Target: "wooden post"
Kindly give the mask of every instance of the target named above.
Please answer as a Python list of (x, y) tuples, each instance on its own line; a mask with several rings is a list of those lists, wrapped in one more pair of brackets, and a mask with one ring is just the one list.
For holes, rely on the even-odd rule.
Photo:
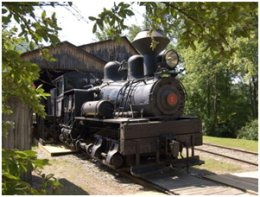
[[(2, 147), (8, 150), (12, 150), (16, 149), (21, 150), (30, 150), (32, 145), (32, 112), (28, 106), (27, 106), (18, 99), (17, 98), (13, 98), (9, 100), (9, 105), (13, 111), (14, 112), (10, 115), (3, 115), (3, 121), (10, 121), (14, 122), (14, 126), (9, 127), (7, 133), (7, 135), (2, 137)], [(27, 172), (29, 173), (25, 173), (22, 177), (24, 181), (25, 180), (29, 182), (31, 182), (31, 171)]]

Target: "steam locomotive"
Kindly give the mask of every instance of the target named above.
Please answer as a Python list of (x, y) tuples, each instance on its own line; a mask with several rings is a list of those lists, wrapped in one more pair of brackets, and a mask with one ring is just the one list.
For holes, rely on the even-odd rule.
[[(142, 55), (134, 55), (125, 62), (110, 61), (104, 66), (104, 76), (102, 82), (89, 73), (72, 72), (63, 74), (53, 81), (56, 87), (50, 90), (51, 96), (47, 103), (48, 113), (47, 120), (52, 137), (64, 143), (72, 148), (86, 152), (91, 157), (113, 168), (132, 168), (154, 164), (170, 164), (174, 166), (185, 165), (194, 165), (199, 163), (199, 157), (194, 155), (194, 147), (202, 144), (201, 121), (195, 117), (187, 117), (183, 116), (185, 100), (185, 90), (181, 83), (176, 77), (178, 73), (176, 67), (179, 62), (178, 54), (173, 50), (164, 51), (170, 40), (159, 31), (142, 31), (137, 35), (132, 44)], [(150, 46), (152, 42), (156, 43), (154, 48)], [(182, 150), (186, 150), (183, 157)]]

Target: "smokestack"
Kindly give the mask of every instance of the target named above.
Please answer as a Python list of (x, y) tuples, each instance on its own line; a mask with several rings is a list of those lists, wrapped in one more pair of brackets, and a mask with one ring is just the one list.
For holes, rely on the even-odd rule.
[[(146, 30), (146, 31), (139, 32), (132, 43), (135, 48), (144, 56), (144, 76), (153, 76), (155, 71), (157, 70), (156, 58), (159, 53), (165, 49), (168, 44), (170, 40), (162, 34), (162, 32), (158, 30), (156, 31), (152, 31)], [(156, 44), (155, 48), (151, 48), (152, 39), (154, 39), (157, 44)]]

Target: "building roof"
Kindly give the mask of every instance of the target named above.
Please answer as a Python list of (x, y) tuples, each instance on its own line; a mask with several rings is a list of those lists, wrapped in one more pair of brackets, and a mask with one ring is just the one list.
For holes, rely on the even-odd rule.
[(105, 64), (110, 61), (120, 61), (127, 60), (131, 56), (138, 53), (126, 37), (122, 37), (119, 41), (113, 40), (108, 40), (97, 42), (92, 43), (80, 46), (76, 46), (66, 41), (58, 44), (54, 46), (45, 47), (42, 49), (49, 49), (49, 53), (57, 60), (54, 62), (50, 62), (44, 59), (42, 54), (42, 50), (38, 49), (22, 54), (22, 57), (26, 60), (36, 63), (43, 69), (68, 70), (91, 71), (102, 71)]
[(70, 43), (66, 41), (58, 44), (54, 46), (45, 47), (42, 49), (48, 49), (51, 56), (52, 55), (56, 60), (55, 62), (51, 62), (44, 59), (42, 54), (42, 50), (38, 49), (22, 54), (22, 57), (26, 60), (36, 63), (43, 69), (67, 70), (73, 70), (90, 71), (101, 70), (106, 63), (106, 62), (101, 59)]

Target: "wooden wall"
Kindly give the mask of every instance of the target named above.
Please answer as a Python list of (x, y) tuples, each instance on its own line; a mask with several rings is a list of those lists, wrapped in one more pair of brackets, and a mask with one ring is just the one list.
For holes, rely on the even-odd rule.
[(12, 114), (8, 116), (3, 115), (3, 121), (12, 121), (16, 124), (12, 127), (9, 127), (8, 132), (6, 137), (2, 137), (3, 142), (2, 146), (4, 147), (2, 148), (9, 149), (30, 150), (31, 149), (32, 141), (32, 111), (24, 104), (18, 99), (17, 98), (13, 98), (12, 100), (11, 98), (9, 105), (14, 109), (13, 114)]

